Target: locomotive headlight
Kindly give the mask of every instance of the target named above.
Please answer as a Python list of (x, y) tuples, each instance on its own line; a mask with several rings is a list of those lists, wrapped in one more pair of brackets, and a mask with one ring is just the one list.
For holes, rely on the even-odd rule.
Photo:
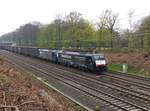
[(96, 65), (105, 65), (106, 63), (106, 61), (104, 60), (96, 60), (95, 63), (96, 61)]

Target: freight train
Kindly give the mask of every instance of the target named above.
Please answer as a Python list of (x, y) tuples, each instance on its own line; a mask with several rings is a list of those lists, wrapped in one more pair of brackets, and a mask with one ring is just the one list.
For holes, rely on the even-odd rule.
[(68, 51), (56, 50), (46, 48), (30, 47), (17, 46), (7, 45), (1, 45), (0, 43), (0, 48), (6, 50), (16, 53), (29, 56), (43, 59), (51, 61), (58, 64), (62, 64), (69, 67), (72, 67), (80, 69), (87, 71), (94, 72), (100, 72), (107, 71), (107, 68), (106, 61), (105, 57), (103, 53), (88, 53)]

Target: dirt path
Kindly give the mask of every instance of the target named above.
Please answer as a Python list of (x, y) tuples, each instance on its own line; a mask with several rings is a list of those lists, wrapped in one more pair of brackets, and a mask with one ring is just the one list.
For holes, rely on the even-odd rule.
[(38, 80), (34, 79), (28, 75), (24, 72), (18, 69), (14, 66), (10, 64), (0, 56), (0, 111), (79, 111), (84, 110), (77, 106), (73, 103), (56, 92), (54, 90), (50, 89), (50, 90), (40, 82)]

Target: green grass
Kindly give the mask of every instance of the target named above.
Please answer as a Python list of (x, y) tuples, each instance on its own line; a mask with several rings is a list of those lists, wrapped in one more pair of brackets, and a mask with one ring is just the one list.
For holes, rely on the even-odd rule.
[(108, 66), (108, 70), (113, 71), (122, 71), (122, 64), (118, 63), (119, 64), (109, 64)]
[(10, 80), (6, 75), (2, 75), (0, 72), (0, 84), (3, 86), (9, 86), (10, 84)]
[[(150, 72), (146, 71), (142, 68), (138, 68), (134, 66), (130, 65), (127, 65), (128, 69), (127, 67), (127, 73), (136, 75), (150, 77)], [(123, 72), (123, 67), (122, 69), (123, 65), (122, 63), (112, 63), (114, 64), (109, 64), (108, 67), (109, 72), (110, 71)]]

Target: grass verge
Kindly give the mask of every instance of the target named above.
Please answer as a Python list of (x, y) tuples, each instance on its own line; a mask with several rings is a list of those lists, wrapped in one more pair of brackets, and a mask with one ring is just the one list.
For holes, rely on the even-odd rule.
[[(127, 73), (140, 76), (149, 77), (150, 77), (150, 72), (147, 71), (142, 68), (138, 68), (132, 65), (127, 64)], [(108, 70), (111, 71), (119, 72), (123, 72), (123, 63), (113, 63), (108, 65)]]

